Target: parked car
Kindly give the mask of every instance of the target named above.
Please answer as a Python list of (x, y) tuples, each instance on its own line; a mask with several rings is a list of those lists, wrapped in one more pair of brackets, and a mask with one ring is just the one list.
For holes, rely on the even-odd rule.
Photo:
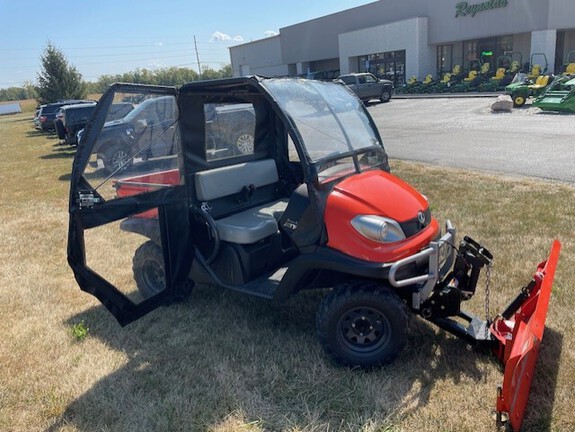
[(39, 115), (41, 110), (44, 105), (41, 105), (36, 108), (33, 120), (33, 123), (36, 130), (41, 130), (41, 126), (40, 119)]
[[(121, 119), (124, 117), (134, 109), (134, 105), (129, 102), (122, 102), (118, 103), (115, 103), (111, 105), (107, 115), (108, 122)], [(75, 146), (79, 144), (82, 138), (86, 122), (84, 122), (82, 126), (76, 129), (73, 140), (75, 142)]]
[[(69, 145), (77, 145), (76, 136), (78, 131), (83, 128), (95, 109), (96, 107), (96, 103), (86, 103), (84, 104), (76, 104), (63, 106), (60, 111), (62, 116), (61, 121), (64, 133), (62, 138)], [(57, 115), (56, 125), (56, 129), (58, 132), (58, 125), (59, 121)]]
[(367, 102), (373, 99), (378, 99), (382, 102), (387, 102), (391, 99), (394, 87), (392, 81), (383, 79), (379, 79), (371, 73), (354, 73), (342, 75), (336, 80), (339, 82), (344, 84), (350, 88), (362, 101)]
[[(111, 121), (109, 116), (94, 147), (98, 159), (102, 161), (104, 169), (112, 172), (131, 165), (135, 158), (149, 159), (173, 155), (178, 112), (175, 99), (169, 96), (146, 99), (138, 105), (125, 117)], [(205, 132), (209, 145), (207, 151), (211, 160), (227, 157), (232, 153), (247, 154), (253, 152), (255, 117), (251, 104), (240, 104), (234, 107), (214, 103), (207, 105), (204, 114), (206, 125)], [(233, 122), (235, 127), (222, 129), (220, 126), (224, 117), (227, 125)]]
[(55, 131), (55, 126), (54, 122), (56, 115), (62, 106), (66, 105), (82, 103), (92, 103), (95, 101), (89, 100), (64, 100), (56, 102), (47, 104), (41, 106), (39, 114), (40, 126), (42, 131), (48, 132)]
[(54, 123), (56, 133), (60, 141), (65, 139), (65, 129), (63, 123), (63, 113), (62, 108), (66, 107), (65, 106), (61, 108), (60, 109), (55, 116)]

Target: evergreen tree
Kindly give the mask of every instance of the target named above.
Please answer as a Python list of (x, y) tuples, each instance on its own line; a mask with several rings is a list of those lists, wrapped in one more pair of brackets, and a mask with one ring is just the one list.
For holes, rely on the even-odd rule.
[(62, 52), (55, 47), (52, 43), (48, 43), (41, 58), (41, 71), (37, 75), (37, 99), (40, 104), (53, 102), (64, 99), (82, 99), (86, 97), (86, 86), (81, 75), (74, 66), (70, 65)]

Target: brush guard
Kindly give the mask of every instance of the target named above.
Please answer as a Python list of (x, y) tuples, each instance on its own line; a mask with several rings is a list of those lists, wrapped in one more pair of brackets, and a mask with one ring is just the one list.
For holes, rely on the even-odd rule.
[[(459, 249), (458, 258), (454, 267), (452, 282), (435, 290), (427, 304), (435, 306), (429, 317), (423, 316), (438, 326), (470, 343), (489, 346), (504, 366), (503, 384), (498, 389), (496, 408), (498, 424), (502, 425), (508, 422), (514, 431), (519, 431), (523, 420), (543, 335), (553, 281), (561, 246), (559, 241), (555, 240), (547, 260), (539, 264), (531, 282), (525, 286), (505, 310), (492, 321), (482, 320), (459, 309), (460, 301), (469, 297), (462, 293), (474, 294), (480, 269), (490, 264), (491, 256), (486, 250), (469, 238), (465, 238)], [(463, 281), (458, 288), (453, 286), (453, 281)], [(451, 317), (459, 317), (457, 321)]]

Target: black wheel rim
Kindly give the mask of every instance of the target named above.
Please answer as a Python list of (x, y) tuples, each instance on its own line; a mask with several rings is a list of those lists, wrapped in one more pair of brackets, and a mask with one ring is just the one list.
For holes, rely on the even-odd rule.
[(350, 350), (358, 354), (368, 354), (385, 348), (390, 343), (390, 324), (388, 319), (381, 312), (374, 308), (368, 307), (360, 307), (351, 309), (342, 315), (338, 323), (339, 335), (343, 344)]
[(142, 270), (143, 279), (151, 294), (157, 294), (165, 289), (165, 277), (163, 267), (157, 261), (153, 260), (147, 260), (144, 264)]

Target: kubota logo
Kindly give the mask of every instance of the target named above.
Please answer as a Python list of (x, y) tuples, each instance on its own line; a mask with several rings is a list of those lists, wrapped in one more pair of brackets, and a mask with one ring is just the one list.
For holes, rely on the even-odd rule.
[(418, 213), (418, 220), (419, 222), (422, 226), (425, 225), (426, 220), (426, 216), (424, 212), (420, 211)]

